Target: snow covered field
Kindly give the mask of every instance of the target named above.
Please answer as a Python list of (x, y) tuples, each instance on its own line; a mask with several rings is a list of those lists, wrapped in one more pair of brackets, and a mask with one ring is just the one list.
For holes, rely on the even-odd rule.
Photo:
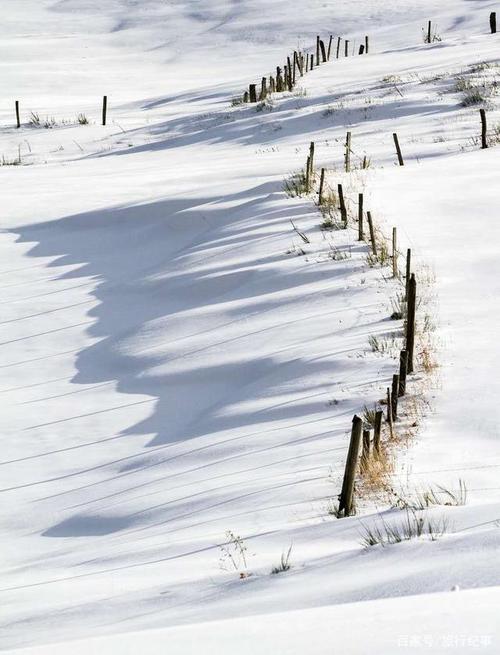
[[(69, 639), (73, 653), (192, 653), (194, 641), (207, 653), (315, 653), (500, 652), (499, 598), (500, 572), (500, 460), (496, 308), (500, 290), (498, 148), (479, 150), (479, 106), (486, 106), (491, 133), (500, 122), (500, 64), (498, 35), (489, 35), (488, 15), (498, 4), (487, 0), (365, 0), (310, 3), (305, 12), (279, 0), (242, 2), (133, 0), (6, 0), (3, 8), (0, 115), (2, 212), (0, 240), (0, 378), (2, 450), (0, 460), (0, 649), (43, 654), (67, 652)], [(380, 493), (361, 497), (358, 516), (338, 520), (328, 512), (340, 491), (352, 416), (383, 397), (396, 366), (393, 354), (373, 353), (369, 341), (401, 331), (401, 321), (389, 320), (398, 286), (385, 268), (367, 266), (368, 244), (358, 242), (356, 230), (324, 231), (312, 197), (288, 198), (282, 181), (305, 164), (310, 140), (315, 142), (317, 166), (327, 166), (330, 187), (343, 183), (353, 213), (358, 191), (386, 234), (397, 225), (401, 252), (412, 247), (418, 280), (427, 270), (438, 368), (423, 386), (421, 370), (410, 383), (428, 403), (416, 438), (400, 448), (392, 485), (401, 496), (439, 484), (455, 491), (462, 479), (468, 490), (465, 506), (432, 506), (427, 515), (448, 525), (440, 540), (417, 539), (385, 547), (363, 547), (365, 527), (399, 522), (403, 514)], [(370, 55), (333, 60), (305, 76), (293, 92), (276, 95), (270, 106), (231, 105), (231, 99), (276, 67), (293, 48), (313, 46), (317, 32), (349, 38), (352, 46), (370, 34)], [(246, 563), (233, 568), (224, 551), (228, 530), (244, 539)], [(487, 90), (486, 104), (463, 107), (462, 79)], [(352, 131), (354, 172), (342, 173), (345, 130)], [(442, 40), (426, 46), (420, 32), (431, 18)], [(279, 575), (269, 574), (291, 545), (291, 569)], [(398, 132), (406, 167), (396, 166), (392, 132)], [(108, 126), (99, 125), (102, 94), (109, 97)], [(15, 129), (14, 100), (20, 100), (22, 128)], [(372, 162), (367, 170), (358, 170), (364, 155)], [(291, 222), (308, 237), (305, 244)]]

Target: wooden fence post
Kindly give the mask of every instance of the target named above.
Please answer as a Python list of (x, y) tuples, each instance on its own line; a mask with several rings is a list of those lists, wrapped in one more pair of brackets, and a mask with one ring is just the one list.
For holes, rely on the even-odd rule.
[(348, 57), (349, 55), (348, 48), (349, 44), (349, 40), (345, 40), (345, 57)]
[(337, 60), (339, 57), (341, 41), (341, 37), (338, 37), (337, 41), (336, 56)]
[(347, 132), (346, 138), (345, 149), (345, 170), (346, 172), (350, 172), (350, 164), (351, 142), (351, 132)]
[(363, 212), (363, 206), (364, 198), (363, 193), (359, 193), (358, 196), (358, 240), (361, 241), (364, 239)]
[(254, 84), (250, 84), (249, 87), (249, 99), (250, 103), (256, 103), (257, 101), (256, 89), (256, 85)]
[(392, 414), (392, 405), (391, 390), (388, 386), (386, 391), (387, 397), (387, 422), (389, 425), (390, 436), (391, 440), (394, 438), (394, 432)]
[(287, 56), (288, 80), (288, 90), (291, 91), (294, 83), (293, 73), (293, 69), (290, 58), (291, 57)]
[(281, 69), (282, 68), (278, 67), (276, 69), (276, 91), (278, 92), (282, 92), (283, 90), (283, 85)]
[(393, 226), (392, 233), (392, 267), (393, 277), (396, 278), (398, 277), (398, 265), (397, 242), (397, 228)]
[(243, 95), (243, 101), (244, 103), (248, 103), (249, 101), (249, 96), (248, 91), (245, 91)]
[(322, 41), (324, 40), (320, 40), (320, 48), (322, 60), (323, 64), (327, 62), (327, 54), (324, 42)]
[(485, 109), (480, 109), (481, 125), (481, 144), (482, 149), (484, 149), (488, 148), (487, 139), (487, 122)]
[(364, 53), (364, 46), (362, 43), (359, 47), (359, 55), (363, 55)]
[(370, 452), (371, 448), (370, 439), (371, 434), (369, 429), (363, 429), (362, 436), (362, 447), (361, 466), (361, 470), (365, 469), (369, 462), (370, 456)]
[(325, 168), (321, 168), (320, 182), (319, 189), (319, 194), (318, 203), (321, 207), (323, 200), (324, 181), (325, 179)]
[(491, 12), (490, 15), (490, 29), (492, 34), (496, 33), (497, 29), (496, 20), (496, 12)]
[(355, 415), (353, 418), (350, 443), (347, 458), (341, 494), (339, 500), (339, 513), (346, 517), (353, 515), (355, 513), (354, 488), (361, 439), (362, 435), (362, 428), (363, 424), (362, 419)]
[(321, 36), (317, 35), (316, 40), (316, 66), (319, 66), (320, 64), (320, 37)]
[(393, 422), (397, 420), (398, 414), (397, 412), (398, 408), (399, 386), (399, 375), (394, 373), (392, 381), (391, 400), (391, 404), (392, 418)]
[(305, 179), (306, 193), (308, 193), (310, 189), (310, 183), (311, 185), (310, 178), (310, 171), (311, 173), (310, 164), (310, 157), (308, 156), (307, 158), (305, 172)]
[(340, 209), (341, 217), (344, 227), (347, 227), (348, 222), (347, 211), (344, 197), (342, 184), (338, 184), (338, 192)]
[(21, 127), (20, 118), (20, 113), (19, 102), (17, 99), (15, 102), (16, 122), (16, 128), (20, 129), (19, 128)]
[(367, 36), (365, 36), (365, 54), (368, 54), (369, 50), (369, 37)]
[(406, 328), (406, 350), (408, 354), (408, 360), (407, 371), (409, 375), (414, 372), (414, 349), (415, 327), (416, 303), (416, 281), (415, 276), (412, 272), (410, 279), (408, 295), (407, 321)]
[(102, 125), (104, 126), (106, 125), (107, 117), (107, 95), (103, 96), (102, 113)]
[(380, 447), (381, 429), (383, 414), (382, 410), (377, 410), (375, 414), (374, 429), (374, 449), (378, 456), (381, 451)]
[(430, 44), (432, 40), (432, 25), (431, 21), (428, 21), (427, 39), (427, 43), (429, 43)]
[(404, 161), (402, 155), (400, 146), (397, 134), (393, 132), (393, 137), (396, 149), (398, 160), (400, 166), (404, 166)]
[(270, 93), (275, 93), (276, 89), (276, 86), (275, 81), (273, 76), (270, 76), (269, 81), (269, 87)]
[(406, 350), (402, 350), (400, 353), (399, 385), (398, 394), (401, 397), (405, 395), (406, 391), (407, 363), (408, 365), (408, 354)]
[(409, 248), (407, 249), (406, 264), (405, 289), (405, 301), (408, 302), (409, 290), (409, 286), (411, 270), (411, 249)]
[(375, 257), (377, 256), (377, 250), (375, 234), (372, 216), (370, 211), (367, 211), (367, 218), (369, 226), (371, 245), (372, 243), (372, 252)]
[(328, 62), (330, 60), (332, 44), (333, 39), (333, 35), (330, 35), (329, 40), (327, 52), (327, 58)]
[(263, 77), (261, 81), (261, 89), (259, 99), (262, 101), (266, 99), (267, 95), (267, 78)]

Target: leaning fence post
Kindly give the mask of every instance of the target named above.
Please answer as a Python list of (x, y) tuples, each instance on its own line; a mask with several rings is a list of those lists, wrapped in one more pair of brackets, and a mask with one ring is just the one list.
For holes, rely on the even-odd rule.
[(355, 514), (354, 491), (354, 487), (359, 451), (362, 434), (362, 428), (363, 424), (362, 419), (355, 415), (353, 418), (350, 443), (346, 463), (342, 489), (339, 500), (339, 514), (343, 513), (345, 517)]
[(392, 413), (392, 405), (391, 390), (388, 386), (386, 391), (387, 395), (387, 421), (389, 425), (390, 437), (392, 440), (394, 437), (394, 433)]
[(317, 35), (316, 40), (316, 66), (319, 66), (320, 62), (320, 37), (321, 36)]
[(321, 168), (320, 182), (319, 189), (319, 193), (318, 204), (322, 206), (323, 198), (324, 183), (325, 177), (325, 168)]
[(428, 21), (427, 41), (430, 45), (432, 38), (431, 31), (432, 25), (431, 21)]
[(338, 37), (337, 40), (336, 56), (337, 60), (339, 57), (341, 41), (341, 37)]
[(400, 146), (397, 134), (393, 132), (393, 137), (396, 149), (398, 160), (400, 166), (404, 166), (404, 161), (402, 155)]
[(395, 421), (397, 420), (398, 401), (399, 393), (399, 375), (394, 373), (392, 381), (391, 400), (391, 404), (392, 420)]
[(370, 235), (370, 239), (372, 244), (372, 252), (375, 257), (377, 256), (377, 251), (375, 235), (374, 227), (372, 218), (371, 213), (370, 211), (367, 211), (367, 218), (369, 226)]
[(102, 113), (102, 125), (104, 126), (106, 125), (107, 115), (107, 95), (103, 96)]
[(305, 172), (305, 182), (306, 192), (308, 193), (310, 189), (310, 171), (311, 173), (310, 166), (310, 157), (308, 156), (307, 158)]
[(347, 227), (348, 220), (347, 213), (343, 191), (342, 184), (338, 184), (338, 189), (339, 201), (341, 217), (342, 221), (343, 221), (344, 227)]
[(346, 138), (345, 149), (345, 170), (346, 172), (350, 172), (350, 163), (351, 141), (351, 132), (347, 132)]
[(363, 220), (363, 204), (364, 200), (363, 193), (359, 193), (358, 196), (358, 240), (361, 241), (364, 239)]
[(480, 109), (481, 125), (481, 144), (482, 149), (484, 149), (488, 148), (487, 139), (487, 122), (485, 109)]
[(401, 397), (405, 395), (406, 391), (406, 382), (407, 372), (408, 358), (408, 354), (406, 350), (401, 350), (400, 355), (399, 383), (398, 395)]
[(332, 44), (333, 39), (333, 35), (330, 35), (329, 40), (327, 52), (327, 58), (328, 62), (330, 60)]
[(325, 45), (323, 41), (323, 40), (320, 39), (320, 42), (319, 42), (322, 60), (323, 64), (327, 62), (327, 55)]
[(381, 451), (380, 447), (381, 429), (383, 414), (382, 410), (377, 410), (375, 414), (374, 429), (374, 449), (378, 456)]
[(397, 242), (397, 228), (393, 226), (392, 235), (392, 264), (393, 276), (394, 278), (398, 277), (398, 265)]
[(16, 122), (16, 127), (19, 128), (21, 127), (20, 119), (20, 115), (19, 102), (17, 99), (15, 102)]
[(414, 352), (415, 325), (416, 303), (416, 281), (415, 276), (412, 272), (410, 279), (408, 295), (407, 320), (406, 329), (406, 350), (408, 353), (408, 360), (407, 371), (410, 375), (414, 370), (414, 364), (413, 360)]
[(368, 54), (369, 50), (369, 37), (367, 36), (365, 36), (365, 54)]
[(496, 33), (497, 29), (496, 20), (496, 12), (491, 12), (490, 15), (490, 29), (492, 34)]

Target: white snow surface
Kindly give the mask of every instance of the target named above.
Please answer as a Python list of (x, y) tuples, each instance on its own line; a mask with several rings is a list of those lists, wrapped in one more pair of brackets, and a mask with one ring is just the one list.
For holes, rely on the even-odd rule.
[[(0, 239), (0, 429), (0, 650), (45, 655), (63, 653), (317, 653), (500, 652), (499, 590), (500, 580), (500, 384), (497, 372), (500, 279), (499, 146), (480, 151), (478, 105), (462, 107), (457, 78), (478, 79), (491, 90), (486, 105), (491, 135), (499, 121), (499, 36), (489, 34), (488, 15), (499, 6), (490, 0), (369, 0), (299, 3), (268, 1), (5, 0), (0, 23), (0, 112), (2, 213)], [(400, 447), (392, 485), (401, 494), (439, 484), (455, 490), (462, 479), (469, 490), (465, 506), (432, 506), (427, 515), (448, 525), (444, 537), (366, 548), (361, 544), (365, 527), (401, 521), (403, 513), (380, 496), (363, 496), (356, 516), (337, 520), (326, 511), (340, 491), (352, 416), (383, 397), (398, 364), (393, 353), (372, 353), (368, 339), (401, 332), (402, 322), (389, 320), (398, 286), (386, 268), (367, 266), (368, 244), (357, 241), (356, 227), (325, 233), (313, 197), (288, 198), (282, 180), (305, 165), (310, 140), (316, 143), (316, 165), (328, 167), (328, 185), (342, 183), (354, 214), (359, 191), (384, 232), (397, 225), (400, 252), (411, 246), (420, 288), (426, 271), (439, 368), (425, 385), (420, 369), (408, 385), (423, 390), (427, 405), (416, 439)], [(293, 92), (274, 96), (273, 107), (231, 106), (231, 98), (273, 71), (296, 46), (313, 48), (317, 33), (346, 37), (355, 49), (369, 33), (370, 55), (334, 59), (304, 76)], [(229, 531), (244, 538), (247, 563), (233, 570), (222, 549)], [(345, 130), (352, 131), (354, 172), (342, 172)], [(431, 18), (442, 40), (424, 45), (421, 30)], [(291, 545), (291, 569), (277, 576), (269, 573)], [(396, 166), (392, 132), (398, 132), (406, 166)], [(102, 94), (109, 95), (108, 125), (99, 125)], [(20, 100), (22, 128), (15, 128), (14, 100)], [(81, 126), (74, 119), (83, 112), (91, 123)], [(308, 239), (306, 244), (292, 228), (291, 220)], [(371, 167), (358, 170), (365, 154)], [(42, 125), (29, 125), (33, 111)]]

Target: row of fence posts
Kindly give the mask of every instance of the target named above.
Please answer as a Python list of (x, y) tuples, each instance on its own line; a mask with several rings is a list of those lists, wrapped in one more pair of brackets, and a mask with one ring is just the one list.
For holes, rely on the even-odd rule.
[[(405, 345), (400, 354), (398, 372), (393, 375), (391, 386), (386, 389), (386, 420), (389, 430), (390, 438), (394, 439), (394, 424), (398, 419), (398, 399), (406, 394), (407, 376), (414, 372), (415, 322), (417, 302), (417, 285), (415, 275), (411, 271), (411, 249), (407, 249), (406, 260), (404, 300), (406, 304), (406, 319), (404, 331)], [(338, 516), (351, 516), (356, 512), (354, 494), (358, 462), (361, 461), (361, 470), (367, 465), (371, 457), (380, 457), (382, 451), (381, 438), (383, 411), (377, 410), (374, 417), (373, 428), (373, 443), (371, 437), (371, 429), (363, 424), (363, 420), (355, 414), (352, 423), (351, 435), (341, 492), (339, 498)], [(311, 192), (313, 188), (315, 144), (311, 142), (304, 172), (306, 192)], [(337, 184), (338, 204), (343, 228), (348, 226), (348, 214), (342, 184)], [(358, 241), (364, 241), (364, 194), (358, 193)], [(392, 273), (394, 278), (399, 278), (397, 239), (397, 228), (392, 229)], [(371, 211), (366, 211), (372, 254), (377, 257), (378, 252), (374, 222)], [(318, 198), (318, 205), (322, 206), (326, 184), (326, 170), (323, 166), (320, 175)], [(346, 171), (350, 170), (348, 157), (351, 147), (351, 134), (347, 132), (345, 160)], [(404, 166), (396, 133), (394, 136), (400, 165)], [(394, 318), (405, 318), (401, 315)]]
[[(353, 417), (349, 447), (345, 468), (341, 492), (339, 498), (338, 517), (344, 517), (353, 516), (356, 512), (355, 497), (355, 483), (359, 460), (361, 464), (361, 471), (367, 465), (371, 457), (380, 457), (382, 453), (381, 436), (383, 417), (383, 410), (379, 409), (375, 413), (373, 424), (373, 448), (372, 450), (371, 428), (363, 423), (362, 419), (357, 414)], [(406, 394), (407, 376), (414, 372), (414, 351), (417, 286), (414, 272), (407, 275), (411, 265), (411, 249), (407, 250), (407, 271), (406, 288), (407, 314), (405, 326), (405, 348), (400, 352), (399, 367), (398, 372), (393, 375), (391, 386), (386, 388), (386, 413), (385, 420), (388, 426), (390, 439), (393, 440), (395, 436), (394, 425), (398, 418), (398, 400)]]
[[(287, 56), (284, 65), (276, 67), (276, 76), (262, 77), (259, 92), (256, 84), (250, 84), (248, 90), (243, 93), (243, 103), (254, 103), (265, 100), (269, 93), (292, 91), (296, 83), (297, 77), (303, 77), (305, 73), (311, 71), (322, 63), (329, 62), (332, 56), (333, 35), (329, 35), (328, 44), (318, 35), (316, 39), (316, 45), (315, 54), (299, 50), (294, 51), (292, 56)], [(364, 43), (360, 45), (358, 54), (368, 54), (369, 48), (369, 37), (365, 36)], [(337, 37), (336, 58), (340, 58), (342, 37)], [(345, 45), (344, 50), (345, 57), (349, 57), (349, 40), (344, 40)]]
[[(345, 166), (345, 172), (350, 172), (351, 168), (352, 140), (352, 134), (349, 130), (346, 135), (344, 160)], [(481, 148), (483, 149), (488, 148), (487, 133), (487, 123), (486, 112), (484, 108), (480, 109), (481, 129)], [(397, 133), (393, 133), (393, 139), (399, 166), (404, 166), (404, 160)], [(367, 159), (364, 155), (362, 166), (363, 169), (367, 167)]]
[[(102, 125), (106, 127), (107, 119), (107, 113), (108, 99), (105, 94), (102, 101)], [(18, 129), (21, 127), (20, 108), (20, 103), (17, 99), (15, 102), (16, 128)]]

